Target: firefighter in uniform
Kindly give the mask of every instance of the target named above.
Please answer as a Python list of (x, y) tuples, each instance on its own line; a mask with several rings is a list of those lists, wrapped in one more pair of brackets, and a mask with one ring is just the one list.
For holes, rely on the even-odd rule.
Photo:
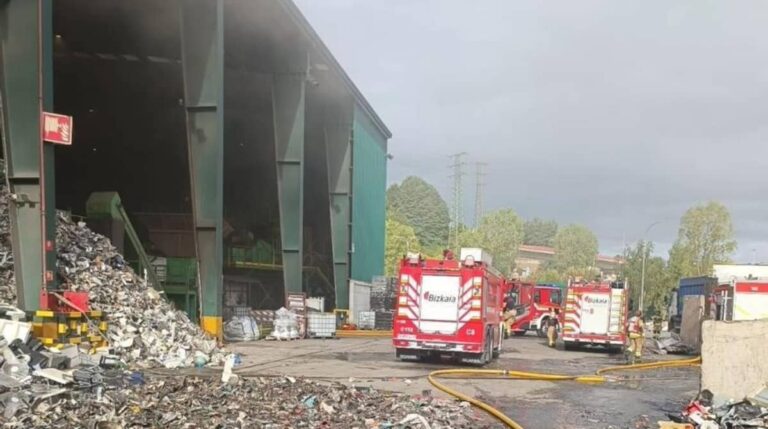
[(550, 312), (547, 321), (547, 335), (549, 348), (550, 347), (554, 348), (556, 344), (557, 334), (557, 329), (559, 322), (559, 310), (550, 307)]
[(644, 324), (642, 316), (642, 311), (638, 310), (633, 317), (629, 319), (628, 328), (627, 326), (630, 346), (629, 344), (628, 353), (636, 360), (641, 358), (644, 342)]
[(505, 332), (508, 336), (512, 334), (512, 325), (514, 324), (516, 317), (516, 297), (514, 293), (511, 292), (507, 294), (505, 299), (504, 308), (503, 318), (504, 322)]

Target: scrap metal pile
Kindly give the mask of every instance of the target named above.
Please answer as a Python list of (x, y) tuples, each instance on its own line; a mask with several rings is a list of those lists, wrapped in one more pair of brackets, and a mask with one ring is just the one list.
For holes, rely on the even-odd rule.
[(345, 386), (334, 383), (320, 383), (287, 377), (249, 379), (226, 383), (201, 377), (177, 377), (145, 379), (135, 376), (112, 377), (107, 384), (113, 386), (99, 394), (99, 399), (84, 406), (84, 402), (70, 391), (35, 402), (32, 406), (32, 411), (7, 423), (4, 427), (33, 428), (64, 427), (105, 428), (161, 427), (173, 428), (210, 427), (278, 429), (287, 428), (433, 428), (479, 428), (490, 427), (485, 419), (475, 415), (467, 405), (428, 397), (415, 398), (407, 396)]
[(107, 338), (114, 352), (127, 362), (144, 367), (162, 365), (168, 368), (193, 365), (195, 359), (203, 358), (216, 364), (220, 363), (224, 356), (222, 351), (217, 349), (215, 341), (209, 337), (182, 311), (175, 309), (171, 303), (157, 291), (147, 285), (145, 280), (136, 275), (106, 238), (89, 230), (83, 222), (76, 223), (63, 213), (59, 213), (57, 226), (58, 264), (59, 275), (73, 286), (73, 290), (88, 291), (92, 307), (106, 312), (109, 324)]
[[(88, 229), (84, 222), (74, 222), (70, 216), (60, 212), (57, 217), (57, 274), (61, 284), (74, 291), (87, 291), (91, 308), (107, 313), (109, 350), (75, 345), (47, 348), (29, 334), (31, 324), (23, 321), (24, 313), (12, 308), (0, 313), (0, 319), (7, 327), (20, 322), (27, 331), (16, 330), (17, 338), (8, 342), (0, 336), (0, 428), (21, 428), (78, 427), (84, 428), (176, 427), (286, 428), (290, 427), (399, 428), (487, 428), (467, 404), (433, 398), (429, 395), (416, 397), (330, 383), (319, 383), (290, 377), (245, 379), (231, 375), (226, 382), (211, 378), (212, 371), (218, 377), (220, 372), (212, 367), (224, 362), (224, 351), (182, 312), (175, 309), (170, 302), (130, 268), (108, 239)], [(0, 304), (16, 305), (16, 290), (10, 232), (9, 205), (11, 200), (0, 172)], [(175, 368), (193, 366), (187, 372)]]
[[(60, 281), (74, 290), (88, 291), (92, 308), (106, 312), (109, 325), (107, 337), (113, 352), (123, 360), (136, 366), (145, 367), (163, 366), (167, 367), (192, 366), (196, 359), (217, 364), (223, 360), (224, 353), (216, 347), (216, 342), (207, 335), (181, 311), (175, 309), (171, 303), (131, 269), (107, 238), (93, 232), (82, 222), (75, 222), (63, 212), (58, 212), (56, 236), (58, 257), (57, 269)], [(0, 179), (0, 304), (16, 305), (16, 290), (10, 232), (9, 206), (10, 198), (5, 183), (4, 176)], [(4, 165), (0, 164), (0, 171), (4, 171)]]

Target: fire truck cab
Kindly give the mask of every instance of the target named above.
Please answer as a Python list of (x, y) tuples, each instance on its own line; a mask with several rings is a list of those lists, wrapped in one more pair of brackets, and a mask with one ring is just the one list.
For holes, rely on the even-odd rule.
[(451, 358), (462, 362), (484, 365), (499, 355), (502, 346), (501, 317), (506, 280), (491, 265), (491, 256), (480, 249), (466, 248), (461, 250), (460, 259), (425, 259), (417, 254), (410, 254), (402, 260), (399, 272), (399, 286), (396, 310), (393, 326), (393, 342), (397, 357), (403, 360), (418, 360), (424, 358)]
[(562, 302), (562, 291), (558, 286), (542, 285), (537, 285), (530, 283), (518, 283), (512, 283), (509, 293), (513, 295), (517, 303), (514, 309), (515, 317), (514, 321), (511, 325), (511, 332), (506, 332), (507, 335), (512, 334), (519, 336), (523, 335), (529, 331), (535, 331), (539, 337), (546, 337), (546, 323), (549, 317), (549, 312), (551, 308), (560, 310)]

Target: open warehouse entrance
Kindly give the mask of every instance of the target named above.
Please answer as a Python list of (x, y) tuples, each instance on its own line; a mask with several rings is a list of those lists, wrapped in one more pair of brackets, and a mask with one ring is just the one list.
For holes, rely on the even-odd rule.
[[(6, 16), (40, 17), (40, 37), (3, 38), (3, 91), (9, 102), (3, 125), (14, 131), (7, 147), (24, 149), (24, 168), (40, 169), (39, 176), (14, 178), (11, 186), (40, 190), (44, 171), (46, 196), (55, 196), (55, 206), (68, 211), (111, 239), (130, 261), (190, 315), (212, 316), (211, 331), (218, 332), (222, 317), (240, 307), (275, 309), (284, 304), (286, 292), (326, 298), (326, 310), (349, 307), (349, 279), (367, 282), (383, 271), (384, 194), (388, 130), (290, 0), (158, 0), (116, 1), (61, 0), (37, 3), (14, 2), (0, 10)], [(44, 98), (46, 110), (74, 117), (74, 145), (57, 148), (43, 170), (31, 160), (35, 150), (17, 129), (33, 137), (40, 121), (31, 107)], [(50, 220), (53, 201), (45, 207), (25, 207), (24, 220), (13, 224), (17, 230), (32, 231), (43, 209)], [(40, 238), (18, 234), (29, 251), (55, 257), (55, 246), (40, 247)], [(9, 82), (24, 76), (41, 76), (39, 89), (30, 77), (23, 90), (8, 91)], [(17, 25), (12, 32), (31, 37), (37, 30)], [(24, 297), (34, 298), (34, 280), (23, 288)], [(16, 70), (8, 64), (29, 64), (28, 70)], [(44, 152), (54, 152), (48, 143)], [(34, 274), (30, 268), (22, 277)]]
[[(84, 217), (92, 228), (109, 236), (137, 270), (140, 266), (139, 253), (144, 250), (149, 257), (153, 268), (169, 297), (193, 316), (197, 315), (196, 257), (193, 229), (180, 47), (179, 5), (175, 2), (138, 1), (134, 2), (65, 0), (53, 2), (53, 73), (55, 110), (75, 117), (75, 143), (70, 147), (56, 147), (56, 207)], [(132, 223), (143, 250), (138, 250), (124, 232)], [(113, 209), (116, 193), (128, 216), (128, 223)]]

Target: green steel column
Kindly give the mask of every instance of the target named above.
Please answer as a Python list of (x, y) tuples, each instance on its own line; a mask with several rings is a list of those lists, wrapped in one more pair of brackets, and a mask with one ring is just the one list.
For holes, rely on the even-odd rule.
[(181, 0), (181, 11), (182, 66), (183, 70), (189, 161), (193, 206), (193, 213), (198, 262), (198, 278), (201, 300), (201, 325), (205, 331), (219, 338), (222, 334), (223, 262), (222, 246), (223, 190), (223, 71), (224, 55), (223, 32), (223, 0)]
[[(57, 259), (56, 250), (56, 198), (55, 165), (55, 144), (43, 143), (44, 177), (43, 181), (45, 204), (45, 245), (44, 249), (46, 261), (46, 270), (55, 275), (46, 278), (47, 287), (55, 286), (57, 282), (55, 277)], [(54, 112), (53, 55), (53, 45), (54, 41), (53, 28), (53, 11), (52, 0), (43, 0), (42, 5), (42, 59), (43, 73), (42, 77), (43, 93), (43, 111)], [(57, 112), (65, 115), (69, 112)]]
[[(14, 201), (10, 206), (11, 230), (19, 307), (25, 310), (39, 309), (39, 292), (45, 281), (43, 229), (44, 223), (55, 224), (54, 190), (44, 200), (49, 203), (44, 212), (42, 183), (52, 184), (53, 177), (43, 177), (42, 161), (44, 156), (40, 132), (41, 109), (52, 109), (51, 9), (51, 1), (6, 0), (0, 2), (0, 74), (2, 78), (0, 84), (3, 106), (4, 147), (8, 182)], [(48, 173), (52, 176), (52, 147), (45, 150), (50, 168)], [(49, 252), (48, 259), (55, 262), (55, 252)], [(54, 264), (47, 268), (52, 271)]]
[(350, 247), (349, 227), (350, 223), (351, 159), (351, 146), (353, 119), (353, 106), (352, 101), (348, 101), (326, 121), (325, 134), (325, 144), (329, 190), (331, 233), (336, 309), (349, 309), (349, 269)]
[(278, 71), (274, 76), (272, 88), (273, 111), (276, 154), (278, 192), (282, 254), (283, 276), (286, 293), (302, 291), (303, 203), (303, 177), (305, 126), (305, 90), (308, 67), (308, 59), (305, 53), (294, 52), (294, 56), (286, 61), (278, 61)]

